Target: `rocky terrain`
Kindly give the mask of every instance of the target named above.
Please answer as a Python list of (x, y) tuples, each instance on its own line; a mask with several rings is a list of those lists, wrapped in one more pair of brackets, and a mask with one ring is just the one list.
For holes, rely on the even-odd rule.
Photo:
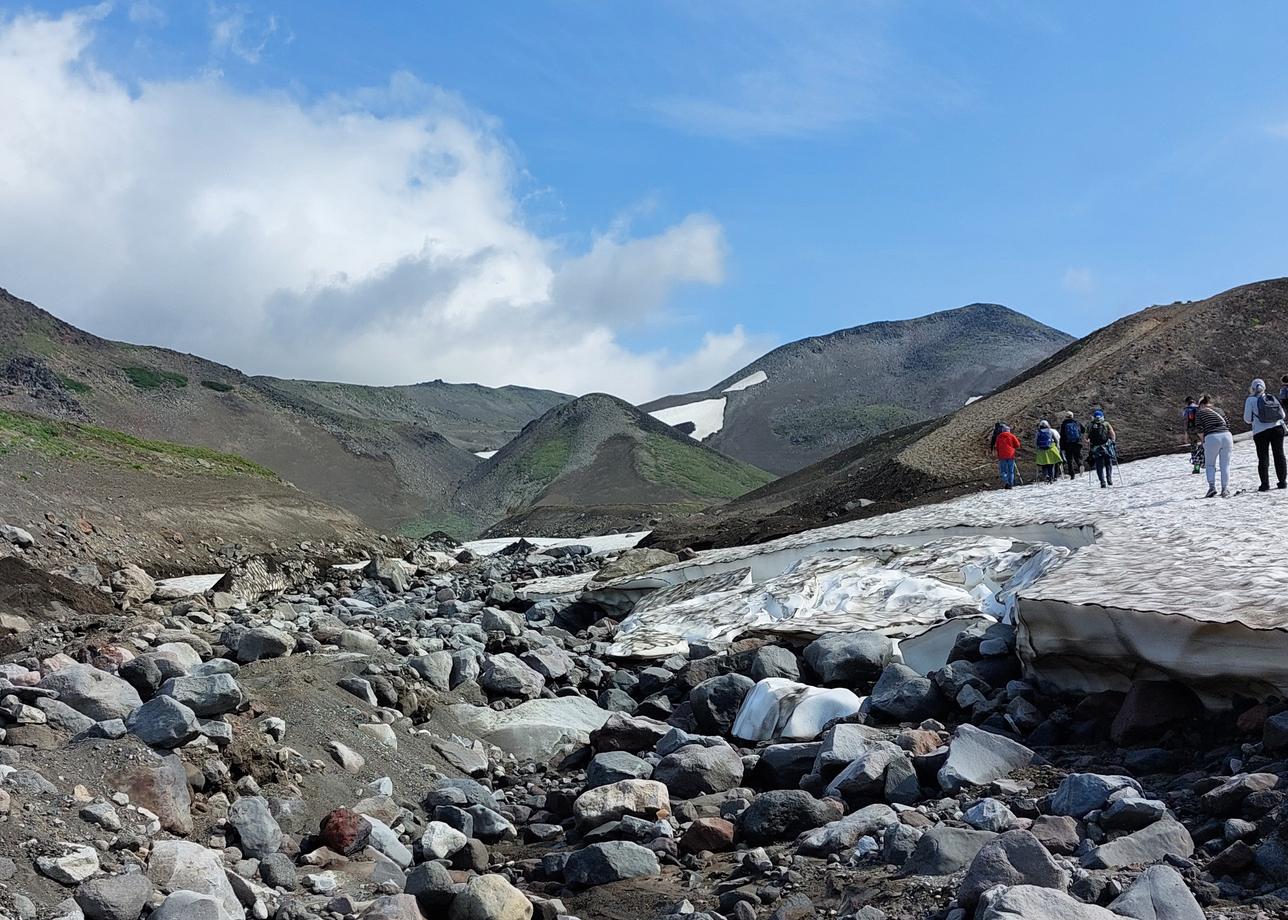
[(520, 542), (485, 558), (441, 538), (348, 566), (305, 555), (288, 565), (248, 557), (215, 583), (157, 581), (137, 565), (51, 576), (30, 563), (53, 558), (48, 536), (9, 522), (0, 531), (13, 558), (0, 560), (0, 724), (0, 915), (13, 918), (268, 918), (509, 920), (591, 918), (1003, 920), (1030, 918), (1245, 919), (1283, 916), (1288, 891), (1285, 786), (1288, 770), (1288, 713), (1282, 703), (1236, 699), (1225, 717), (1205, 719), (1200, 701), (1179, 684), (1139, 681), (1127, 692), (1066, 696), (1023, 679), (1011, 626), (971, 626), (958, 635), (945, 664), (924, 676), (901, 664), (893, 641), (875, 632), (832, 633), (804, 644), (753, 637), (645, 662), (608, 657), (617, 622), (631, 606), (613, 586), (678, 557), (652, 548), (598, 556), (575, 544), (536, 551)]
[(1117, 321), (1065, 347), (986, 396), (943, 417), (905, 427), (865, 440), (695, 519), (674, 521), (654, 538), (662, 545), (735, 545), (797, 531), (833, 519), (884, 512), (905, 504), (932, 501), (996, 485), (995, 463), (986, 443), (995, 421), (1008, 421), (1024, 443), (1020, 471), (1030, 477), (1034, 433), (1041, 418), (1056, 422), (1069, 409), (1085, 423), (1095, 405), (1103, 407), (1116, 430), (1121, 457), (1134, 459), (1182, 449), (1186, 440), (1179, 416), (1186, 396), (1212, 392), (1236, 432), (1247, 431), (1241, 413), (1249, 382), (1256, 376), (1275, 381), (1288, 370), (1288, 278), (1243, 285), (1204, 300), (1151, 307)]
[(435, 382), (399, 387), (371, 387), (248, 376), (235, 369), (193, 355), (105, 340), (76, 328), (0, 288), (0, 408), (90, 423), (141, 438), (190, 444), (244, 456), (272, 470), (321, 501), (346, 510), (377, 530), (423, 533), (436, 528), (465, 526), (447, 513), (444, 504), (455, 484), (482, 461), (473, 452), (497, 449), (534, 418), (569, 398), (560, 393), (516, 387), (491, 388)]
[(769, 481), (772, 476), (695, 442), (624, 401), (605, 394), (590, 394), (556, 407), (524, 428), (520, 435), (467, 475), (454, 495), (451, 512), (497, 534), (532, 533), (566, 535), (633, 530), (666, 516), (729, 500)]
[(957, 409), (969, 399), (984, 395), (1068, 344), (1072, 337), (997, 304), (974, 304), (913, 319), (872, 323), (788, 343), (763, 356), (705, 391), (665, 397), (642, 407), (664, 418), (689, 418), (717, 412), (719, 419), (706, 425), (715, 433), (694, 435), (717, 450), (778, 475), (787, 475), (867, 438)]

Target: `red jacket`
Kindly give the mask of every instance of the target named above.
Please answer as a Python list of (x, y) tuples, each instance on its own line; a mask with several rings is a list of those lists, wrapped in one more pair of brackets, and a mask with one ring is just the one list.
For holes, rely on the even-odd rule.
[(1016, 452), (1020, 447), (1021, 443), (1018, 437), (1010, 431), (1004, 431), (998, 435), (995, 446), (997, 456), (999, 460), (1011, 460), (1015, 458)]

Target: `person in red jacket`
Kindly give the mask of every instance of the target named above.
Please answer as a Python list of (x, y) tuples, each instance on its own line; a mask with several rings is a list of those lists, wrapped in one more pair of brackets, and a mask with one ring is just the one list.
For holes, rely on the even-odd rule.
[(1016, 453), (1021, 445), (1019, 438), (1012, 433), (1009, 426), (1003, 425), (994, 442), (994, 450), (997, 456), (1000, 477), (1004, 488), (1011, 489), (1015, 484), (1017, 472), (1016, 459)]

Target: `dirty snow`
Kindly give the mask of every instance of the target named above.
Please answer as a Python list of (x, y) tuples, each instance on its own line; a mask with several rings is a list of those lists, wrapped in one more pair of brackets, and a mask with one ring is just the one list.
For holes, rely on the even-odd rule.
[(734, 392), (744, 390), (764, 382), (768, 379), (767, 374), (763, 371), (756, 371), (731, 385), (723, 390), (723, 392)]
[(983, 395), (975, 395), (967, 398), (963, 405), (969, 405), (983, 398)]
[(669, 425), (676, 426), (691, 421), (696, 428), (689, 434), (694, 440), (701, 441), (723, 429), (726, 397), (720, 397), (654, 411), (649, 415)]
[(593, 552), (615, 552), (634, 547), (651, 531), (641, 531), (628, 533), (570, 538), (531, 536), (491, 538), (468, 541), (463, 546), (481, 555), (491, 555), (521, 539), (540, 548), (569, 545), (585, 545), (590, 547)]
[[(706, 551), (694, 559), (651, 571), (620, 586), (663, 587), (723, 573), (745, 573), (744, 580), (716, 591), (645, 608), (623, 620), (612, 651), (618, 655), (665, 656), (691, 640), (728, 641), (746, 633), (767, 632), (807, 637), (841, 629), (877, 629), (918, 650), (917, 635), (940, 623), (952, 607), (1017, 621), (1022, 659), (1031, 673), (1076, 689), (1122, 688), (1140, 676), (1172, 676), (1213, 691), (1254, 680), (1265, 689), (1288, 692), (1288, 567), (1275, 561), (1288, 527), (1288, 491), (1257, 494), (1253, 445), (1243, 440), (1235, 448), (1231, 499), (1205, 499), (1205, 477), (1191, 475), (1187, 456), (1171, 455), (1123, 465), (1113, 488), (1099, 489), (1093, 474), (1058, 483), (984, 492), (937, 504), (795, 534), (763, 544)], [(921, 647), (944, 646), (927, 638)]]

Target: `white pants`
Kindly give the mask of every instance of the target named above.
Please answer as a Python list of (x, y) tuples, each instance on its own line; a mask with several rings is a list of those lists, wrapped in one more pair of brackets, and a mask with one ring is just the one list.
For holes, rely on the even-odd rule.
[(1221, 488), (1223, 492), (1228, 490), (1229, 482), (1229, 472), (1234, 442), (1232, 433), (1228, 431), (1205, 435), (1204, 445), (1207, 480), (1210, 488), (1216, 488), (1216, 471), (1219, 459), (1221, 481)]

